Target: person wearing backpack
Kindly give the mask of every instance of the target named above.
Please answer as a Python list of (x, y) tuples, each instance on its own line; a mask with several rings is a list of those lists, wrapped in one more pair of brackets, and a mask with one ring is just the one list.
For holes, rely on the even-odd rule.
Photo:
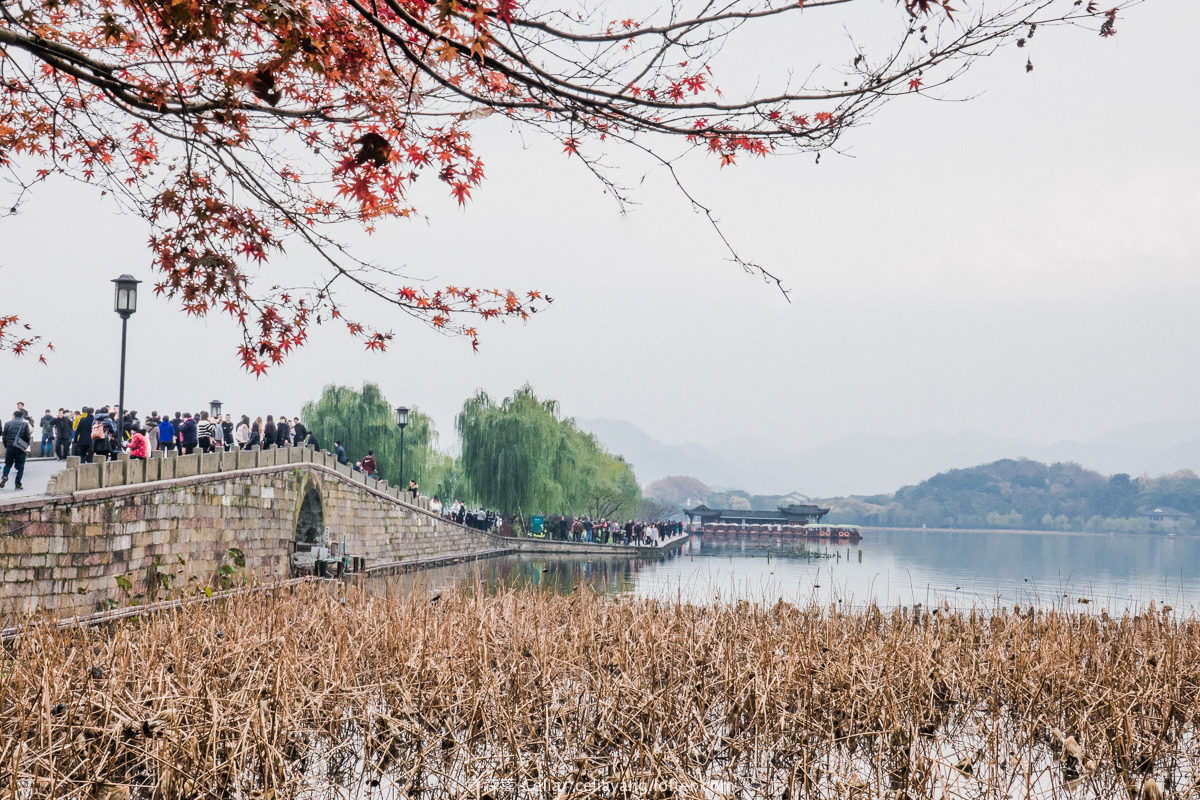
[(108, 407), (104, 406), (95, 415), (91, 425), (90, 434), (93, 455), (102, 456), (104, 460), (108, 460), (113, 450), (112, 446), (115, 435), (115, 428), (110, 417)]
[(55, 418), (50, 409), (46, 409), (44, 416), (40, 420), (40, 424), (42, 435), (40, 443), (40, 457), (45, 458), (49, 457), (53, 454), (54, 431), (54, 422)]
[(5, 460), (3, 472), (0, 478), (0, 489), (6, 485), (12, 466), (16, 466), (15, 490), (21, 490), (26, 458), (31, 445), (32, 427), (25, 417), (22, 411), (18, 410), (4, 427), (2, 436), (5, 449)]

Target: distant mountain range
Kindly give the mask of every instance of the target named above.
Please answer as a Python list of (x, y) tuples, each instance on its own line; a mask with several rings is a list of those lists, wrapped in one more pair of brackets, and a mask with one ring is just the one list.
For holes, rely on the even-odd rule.
[(1045, 463), (1074, 462), (1105, 474), (1119, 473), (1163, 475), (1186, 467), (1200, 472), (1200, 419), (1155, 421), (1124, 427), (1083, 442), (1067, 440), (1047, 445), (1016, 437), (1000, 437), (978, 432), (950, 434), (934, 431), (907, 436), (852, 434), (809, 448), (788, 449), (784, 443), (742, 439), (710, 448), (690, 442), (674, 445), (662, 444), (631, 423), (604, 419), (576, 419), (578, 426), (591, 432), (613, 452), (623, 455), (633, 466), (643, 485), (670, 475), (692, 475), (716, 489), (744, 489), (755, 493), (776, 494), (798, 491), (811, 496), (869, 495), (894, 491), (949, 469), (964, 468), (1005, 458), (1028, 458)]

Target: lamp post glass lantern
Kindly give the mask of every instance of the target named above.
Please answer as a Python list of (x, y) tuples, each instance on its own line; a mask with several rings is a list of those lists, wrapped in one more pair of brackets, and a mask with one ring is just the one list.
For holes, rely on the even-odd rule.
[(407, 490), (403, 481), (404, 463), (404, 430), (407, 424), (409, 411), (407, 407), (400, 406), (395, 409), (396, 420), (401, 432), (400, 449), (400, 457), (398, 483), (399, 489), (399, 493), (402, 497)]
[(221, 417), (222, 407), (222, 403), (218, 400), (210, 401), (210, 416), (215, 419)]
[(115, 285), (114, 310), (122, 318), (122, 333), (119, 390), (117, 448), (124, 448), (124, 419), (125, 415), (124, 394), (126, 356), (127, 326), (128, 319), (137, 310), (137, 285), (141, 282), (128, 274), (124, 274), (112, 281)]
[(125, 274), (112, 281), (115, 285), (114, 310), (125, 319), (136, 311), (137, 301), (137, 285), (141, 282), (128, 274)]

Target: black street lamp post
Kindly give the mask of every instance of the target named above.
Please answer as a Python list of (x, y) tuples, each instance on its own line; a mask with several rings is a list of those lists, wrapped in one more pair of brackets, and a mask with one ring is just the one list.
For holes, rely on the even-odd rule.
[(210, 416), (215, 419), (217, 419), (221, 416), (222, 408), (222, 403), (218, 400), (210, 401)]
[(403, 482), (404, 448), (404, 430), (408, 421), (409, 408), (403, 406), (395, 408), (396, 420), (401, 432), (400, 453), (400, 463), (398, 481), (400, 488), (400, 494), (403, 495), (407, 490)]
[(137, 285), (141, 282), (128, 274), (124, 274), (111, 282), (115, 284), (115, 296), (114, 309), (120, 316), (122, 320), (122, 332), (121, 351), (117, 441), (119, 447), (123, 447), (124, 419), (125, 414), (124, 399), (126, 357), (127, 323), (130, 316), (136, 311), (137, 301)]

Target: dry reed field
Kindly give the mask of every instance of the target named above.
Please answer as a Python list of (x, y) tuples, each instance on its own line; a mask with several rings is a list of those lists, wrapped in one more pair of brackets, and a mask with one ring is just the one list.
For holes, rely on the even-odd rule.
[(585, 797), (824, 798), (1197, 797), (1200, 625), (1164, 610), (1119, 618), (1057, 610), (850, 610), (770, 604), (699, 604), (610, 598), (581, 591), (565, 596), (538, 591), (369, 594), (335, 584), (278, 589), (82, 629), (37, 628), (4, 646), (0, 670), (0, 794), (7, 798), (433, 798)]

